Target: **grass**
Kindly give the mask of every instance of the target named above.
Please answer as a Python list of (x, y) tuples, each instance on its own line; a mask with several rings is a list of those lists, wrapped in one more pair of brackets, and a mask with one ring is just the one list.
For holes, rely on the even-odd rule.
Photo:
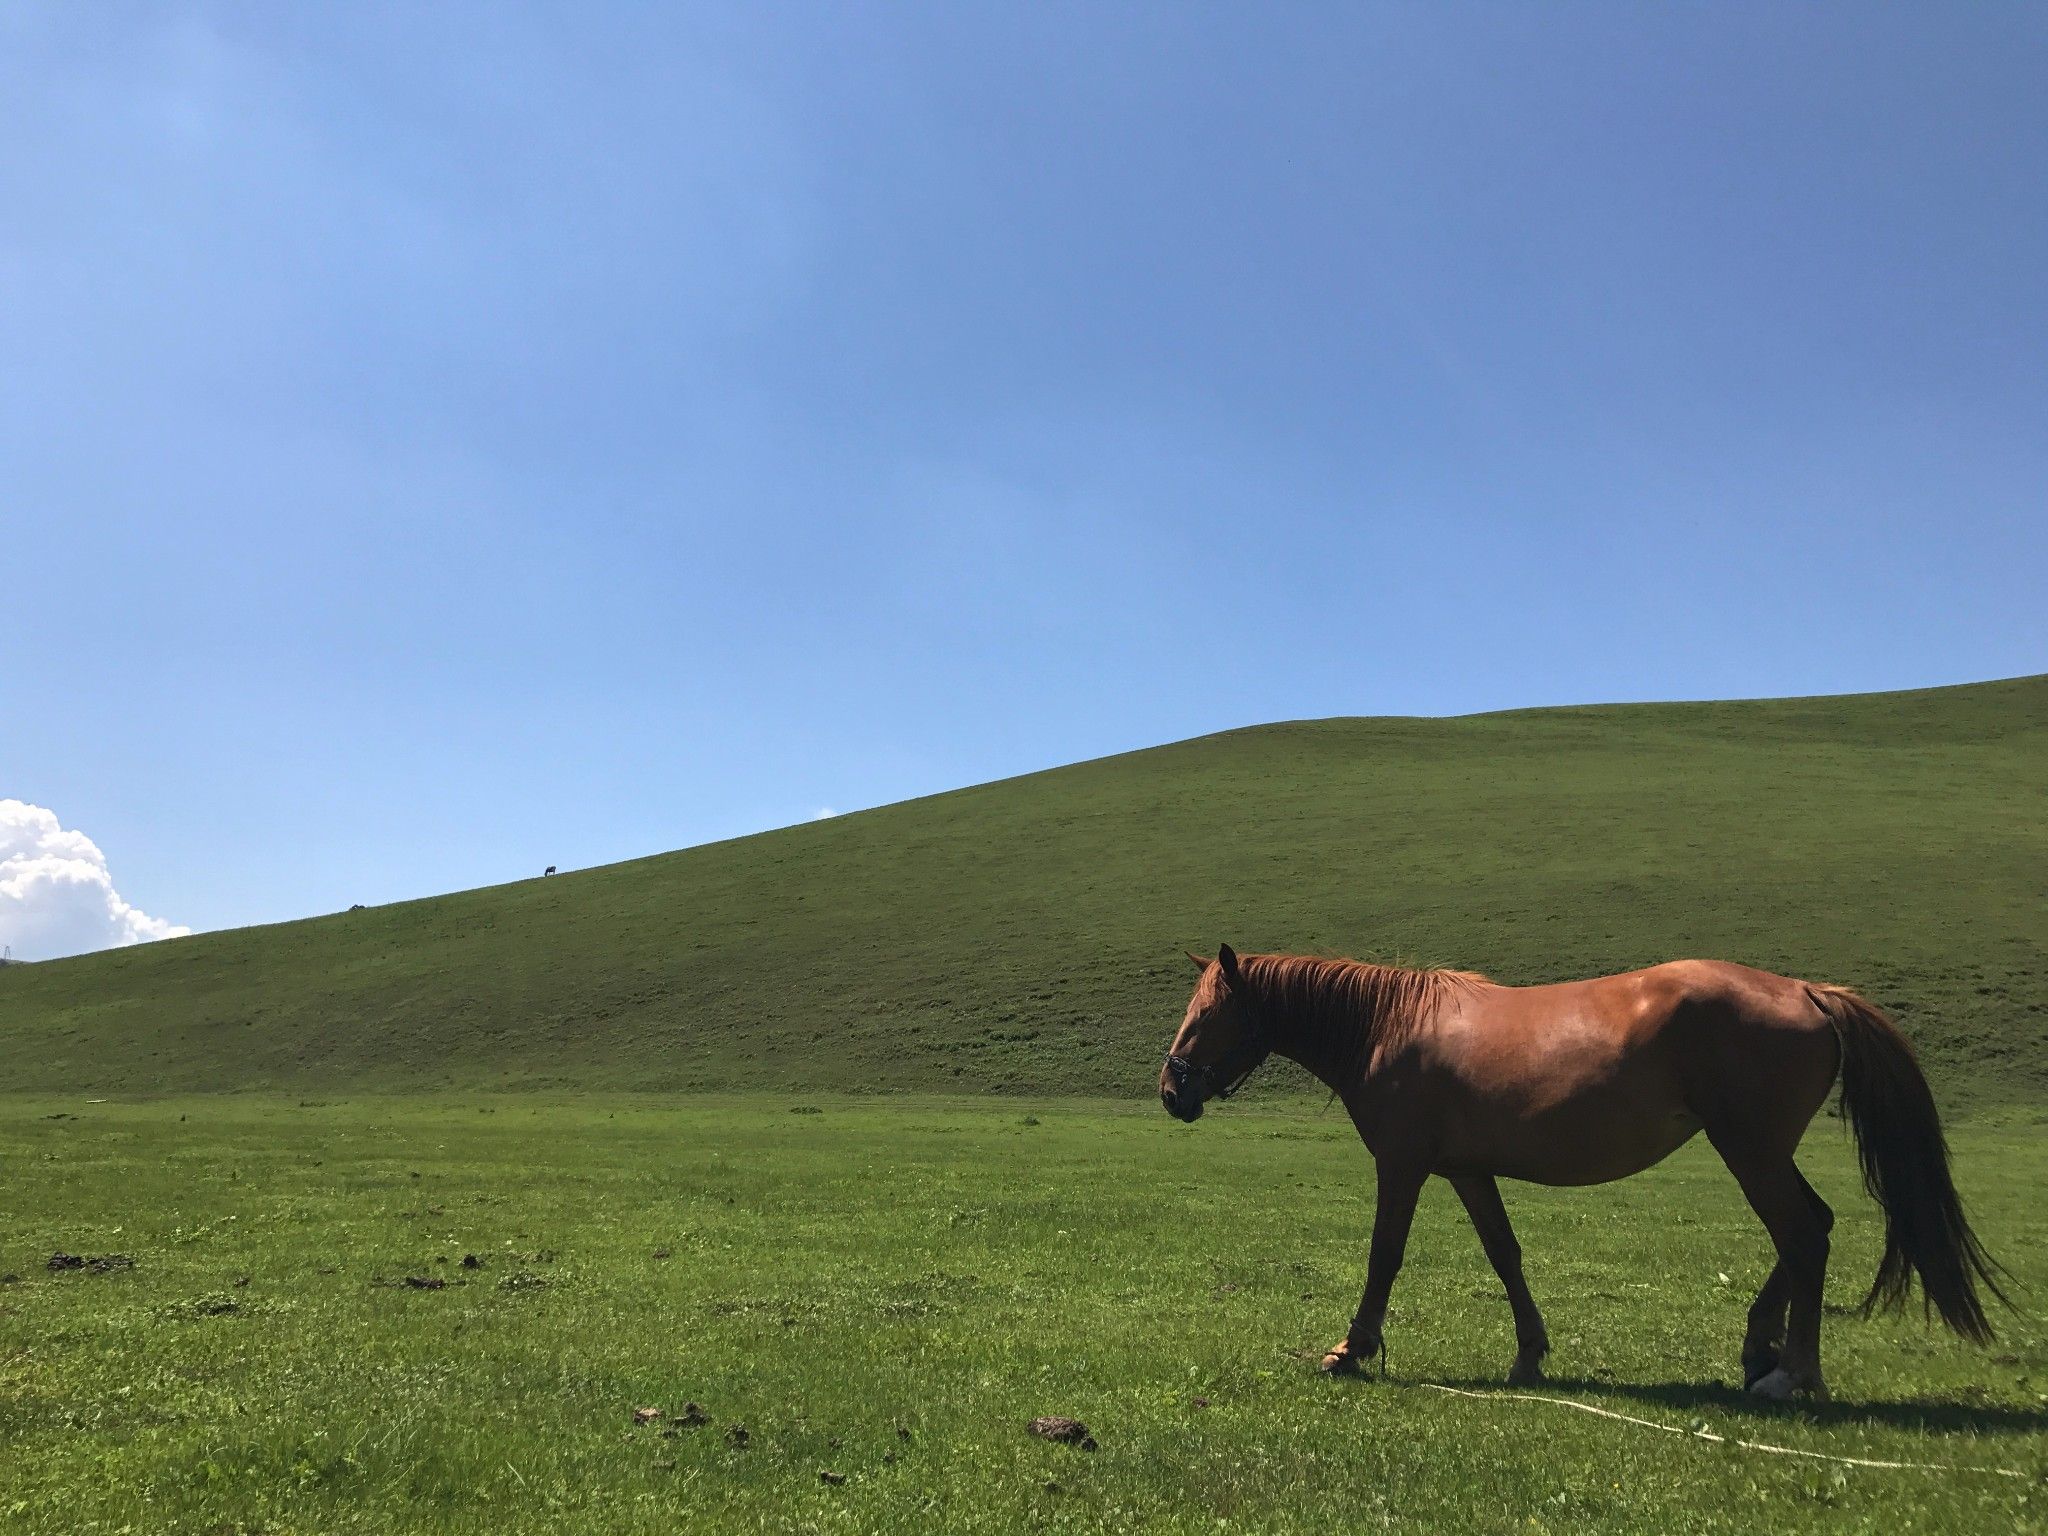
[(1181, 947), (1318, 950), (1473, 967), (1515, 983), (1607, 972), (1683, 955), (1719, 956), (1859, 987), (1896, 1012), (1923, 1048), (1945, 1104), (2039, 1103), (2048, 1092), (2040, 872), (2048, 863), (2048, 677), (1949, 689), (1825, 699), (1548, 710), (1443, 720), (1343, 719), (1247, 729), (682, 853), (439, 898), (0, 971), (0, 1081), (15, 1091), (122, 1093), (262, 1088), (297, 1093), (513, 1088), (559, 1091), (868, 1089), (1150, 1097), (1153, 1064), (1187, 994)]
[[(1346, 1122), (1254, 1091), (1193, 1127), (1102, 1103), (844, 1099), (819, 1094), (650, 1100), (472, 1095), (295, 1103), (262, 1095), (93, 1104), (77, 1096), (0, 1100), (0, 1157), (13, 1174), (1, 1238), (0, 1424), (0, 1528), (28, 1532), (343, 1532), (1429, 1529), (1499, 1531), (2048, 1530), (2048, 1338), (2034, 1317), (2008, 1318), (1992, 1352), (1973, 1351), (1910, 1320), (1844, 1316), (1874, 1269), (1878, 1232), (1835, 1121), (1819, 1122), (1803, 1161), (1840, 1214), (1825, 1343), (1836, 1403), (1816, 1410), (1757, 1405), (1729, 1389), (1744, 1309), (1769, 1253), (1725, 1172), (1698, 1143), (1643, 1178), (1592, 1190), (1507, 1189), (1554, 1340), (1558, 1394), (1660, 1422), (1839, 1455), (2020, 1469), (2028, 1476), (1863, 1469), (1735, 1450), (1534, 1404), (1449, 1398), (1420, 1383), (1496, 1384), (1512, 1353), (1506, 1305), (1448, 1191), (1426, 1196), (1390, 1320), (1391, 1380), (1329, 1381), (1307, 1359), (1340, 1334), (1361, 1285), (1370, 1167)], [(2037, 1298), (2048, 1279), (2048, 1152), (2035, 1111), (2006, 1111), (1957, 1128), (1957, 1171), (1982, 1233)], [(1042, 1413), (1082, 1418), (1100, 1443), (1092, 1453), (1031, 1439), (1024, 1423)], [(47, 1271), (51, 1251), (133, 1257), (132, 1269)], [(710, 1417), (700, 1428), (669, 1423), (691, 1400)]]

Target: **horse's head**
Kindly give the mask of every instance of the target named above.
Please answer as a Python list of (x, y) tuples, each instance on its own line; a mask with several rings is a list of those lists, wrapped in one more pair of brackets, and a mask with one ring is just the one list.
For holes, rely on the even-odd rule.
[(1214, 961), (1189, 954), (1201, 974), (1161, 1071), (1160, 1094), (1165, 1110), (1186, 1123), (1198, 1119), (1208, 1098), (1229, 1098), (1271, 1051), (1247, 991), (1236, 954), (1225, 944)]

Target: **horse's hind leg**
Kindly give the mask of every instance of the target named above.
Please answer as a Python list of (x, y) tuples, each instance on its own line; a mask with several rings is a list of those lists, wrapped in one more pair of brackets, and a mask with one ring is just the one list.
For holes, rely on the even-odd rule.
[(1541, 1381), (1541, 1361), (1550, 1348), (1543, 1319), (1529, 1292), (1523, 1274), (1521, 1250), (1500, 1197), (1495, 1179), (1490, 1175), (1469, 1175), (1450, 1178), (1472, 1221), (1490, 1263), (1503, 1284), (1513, 1313), (1518, 1348), (1516, 1359), (1508, 1379), (1510, 1384), (1525, 1385)]
[(1784, 1398), (1800, 1392), (1826, 1398), (1819, 1348), (1822, 1297), (1832, 1216), (1785, 1152), (1755, 1150), (1709, 1128), (1710, 1137), (1772, 1238), (1779, 1264), (1751, 1311), (1752, 1342), (1760, 1320), (1771, 1329), (1777, 1303), (1774, 1282), (1786, 1299), (1789, 1313), (1783, 1348), (1776, 1365), (1751, 1384), (1750, 1390), (1765, 1396)]
[(1752, 1388), (1779, 1365), (1786, 1330), (1789, 1301), (1789, 1283), (1784, 1264), (1776, 1262), (1749, 1309), (1741, 1357), (1744, 1388)]
[[(1786, 1333), (1791, 1287), (1784, 1264), (1776, 1262), (1750, 1308), (1741, 1358), (1745, 1388), (1751, 1388), (1778, 1367)], [(1831, 1231), (1834, 1219), (1832, 1211), (1801, 1173), (1800, 1182), (1809, 1201), (1826, 1231)]]

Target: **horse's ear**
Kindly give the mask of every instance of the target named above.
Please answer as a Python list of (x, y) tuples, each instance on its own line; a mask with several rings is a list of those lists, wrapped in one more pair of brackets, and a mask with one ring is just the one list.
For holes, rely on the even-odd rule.
[(1220, 946), (1217, 959), (1226, 980), (1235, 984), (1240, 978), (1238, 958), (1230, 946), (1226, 944)]
[(1198, 971), (1205, 972), (1212, 962), (1197, 955), (1191, 951), (1183, 951)]

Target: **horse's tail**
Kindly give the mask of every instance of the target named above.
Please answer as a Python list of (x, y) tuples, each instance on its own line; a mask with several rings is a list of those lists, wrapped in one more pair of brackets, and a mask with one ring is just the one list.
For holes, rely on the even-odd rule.
[(1842, 1099), (1854, 1133), (1866, 1191), (1885, 1210), (1885, 1252), (1862, 1311), (1902, 1307), (1917, 1271), (1924, 1289), (1923, 1308), (1935, 1309), (1954, 1332), (1981, 1345), (1993, 1336), (1976, 1288), (1979, 1282), (2003, 1303), (2011, 1305), (1996, 1281), (2001, 1268), (1990, 1258), (1967, 1221), (1950, 1173), (1947, 1146), (1932, 1095), (1907, 1039), (1881, 1010), (1846, 987), (1812, 984), (1809, 993), (1832, 1022), (1841, 1045)]

